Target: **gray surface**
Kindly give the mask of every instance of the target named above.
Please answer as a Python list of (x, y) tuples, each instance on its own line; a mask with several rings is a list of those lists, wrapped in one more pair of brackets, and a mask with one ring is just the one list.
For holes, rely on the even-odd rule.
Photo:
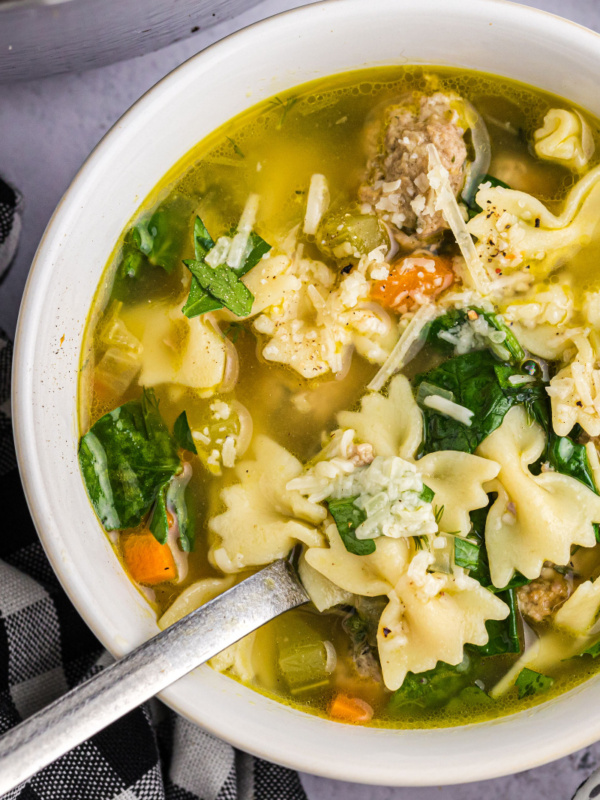
[[(80, 75), (66, 75), (34, 82), (0, 86), (0, 173), (21, 190), (26, 200), (22, 243), (13, 269), (0, 288), (0, 324), (12, 334), (16, 323), (18, 307), (30, 264), (41, 236), (55, 206), (84, 159), (106, 131), (137, 98), (170, 70), (202, 48), (233, 31), (276, 12), (302, 4), (301, 0), (264, 0), (250, 11), (161, 52)], [(481, 783), (430, 789), (368, 787), (323, 779), (305, 775), (302, 779), (311, 800), (467, 800), (526, 799), (569, 800), (577, 787), (600, 762), (600, 744), (552, 764), (509, 777)], [(600, 30), (600, 0), (534, 0), (528, 4), (540, 7)]]

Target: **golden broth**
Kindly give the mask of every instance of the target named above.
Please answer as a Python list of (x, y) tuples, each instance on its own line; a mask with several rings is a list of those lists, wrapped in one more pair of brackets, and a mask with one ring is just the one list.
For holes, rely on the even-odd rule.
[[(138, 218), (146, 215), (162, 203), (178, 203), (183, 221), (176, 270), (170, 275), (157, 266), (126, 287), (119, 283), (98, 295), (86, 336), (84, 357), (97, 364), (105, 349), (101, 334), (116, 301), (124, 303), (120, 315), (133, 335), (138, 336), (146, 318), (160, 303), (184, 302), (187, 291), (181, 286), (188, 278), (180, 259), (193, 257), (192, 234), (194, 216), (199, 213), (215, 239), (236, 225), (249, 193), (258, 193), (262, 200), (256, 228), (267, 242), (278, 242), (303, 218), (307, 189), (312, 173), (326, 172), (332, 187), (332, 205), (354, 201), (365, 163), (363, 128), (374, 109), (409, 91), (453, 90), (472, 102), (486, 120), (494, 154), (489, 172), (515, 188), (534, 194), (553, 208), (573, 183), (573, 175), (564, 167), (536, 159), (527, 143), (550, 107), (564, 107), (566, 103), (539, 90), (499, 78), (455, 69), (406, 66), (372, 68), (315, 81), (265, 101), (231, 121), (196, 146), (167, 175), (140, 207)], [(352, 691), (372, 705), (375, 712), (372, 724), (400, 727), (436, 727), (461, 724), (506, 714), (535, 704), (576, 685), (597, 671), (596, 662), (588, 657), (558, 663), (550, 673), (556, 680), (550, 692), (517, 701), (515, 689), (491, 705), (467, 705), (451, 701), (445, 708), (411, 709), (392, 717), (387, 710), (390, 694), (380, 683), (358, 677), (350, 666), (350, 640), (342, 625), (342, 613), (321, 613), (301, 608), (265, 626), (258, 634), (253, 656), (257, 675), (253, 688), (316, 714), (324, 714), (334, 690)], [(237, 349), (241, 366), (239, 380), (227, 399), (235, 398), (251, 411), (255, 433), (266, 433), (304, 462), (320, 450), (322, 435), (334, 429), (336, 412), (355, 406), (377, 368), (355, 354), (350, 371), (342, 380), (320, 379), (311, 383), (286, 367), (269, 364), (257, 355), (257, 338), (249, 323), (234, 323), (226, 333)], [(233, 478), (229, 469), (223, 476), (211, 475), (197, 457), (191, 457), (193, 476), (189, 490), (195, 523), (195, 549), (189, 556), (189, 573), (182, 584), (162, 583), (154, 589), (153, 603), (160, 616), (187, 585), (218, 574), (206, 558), (210, 537), (206, 519), (220, 511), (219, 491)], [(338, 650), (338, 664), (327, 685), (291, 696), (276, 666), (277, 643), (290, 638), (307, 622)], [(93, 385), (93, 370), (82, 369), (80, 404), (82, 431), (110, 410), (141, 393), (136, 379), (123, 395)], [(161, 412), (170, 430), (184, 408), (196, 428), (202, 425), (216, 396), (204, 399), (192, 390), (163, 385), (156, 388)], [(596, 245), (580, 251), (569, 267), (577, 286), (600, 287), (600, 270)], [(476, 673), (484, 688), (492, 687), (518, 656), (495, 656), (482, 659)], [(110, 286), (120, 259), (122, 238), (107, 268), (104, 283)], [(406, 372), (410, 375), (429, 367), (432, 357), (425, 350)], [(598, 125), (594, 119), (594, 136), (598, 145)]]

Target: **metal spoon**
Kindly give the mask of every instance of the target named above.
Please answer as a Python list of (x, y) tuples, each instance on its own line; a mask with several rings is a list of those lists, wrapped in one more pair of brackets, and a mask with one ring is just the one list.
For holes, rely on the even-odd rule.
[(3, 795), (70, 750), (121, 717), (221, 651), (283, 612), (308, 602), (308, 597), (288, 560), (278, 560), (183, 618), (101, 672), (14, 728), (0, 738), (0, 795)]

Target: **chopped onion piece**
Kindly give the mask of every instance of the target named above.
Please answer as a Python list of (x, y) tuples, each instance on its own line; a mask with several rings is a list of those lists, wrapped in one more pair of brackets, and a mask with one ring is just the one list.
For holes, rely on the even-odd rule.
[(468, 205), (471, 201), (482, 178), (488, 173), (491, 157), (491, 144), (486, 125), (482, 117), (470, 103), (465, 100), (465, 112), (471, 133), (473, 147), (475, 152), (475, 160), (467, 165), (466, 175), (461, 196)]
[(466, 267), (474, 288), (482, 295), (488, 294), (490, 290), (490, 280), (480, 259), (471, 236), (468, 231), (464, 220), (450, 184), (448, 172), (442, 164), (436, 146), (428, 143), (427, 150), (429, 157), (429, 170), (427, 174), (430, 185), (436, 196), (435, 208), (442, 213), (453, 233), (465, 261)]
[(323, 644), (325, 648), (327, 658), (325, 666), (325, 670), (327, 674), (333, 673), (337, 665), (337, 654), (334, 646), (331, 641), (325, 640)]
[(330, 196), (328, 184), (326, 177), (321, 174), (313, 174), (311, 178), (307, 200), (307, 204), (303, 228), (304, 233), (311, 235), (316, 234), (317, 229), (322, 218), (329, 205), (330, 200)]
[(247, 201), (241, 216), (237, 227), (237, 231), (233, 238), (227, 258), (227, 265), (237, 270), (241, 266), (245, 256), (250, 234), (255, 224), (259, 202), (259, 195), (255, 194), (251, 194)]
[(419, 308), (382, 366), (366, 388), (371, 391), (380, 391), (391, 376), (400, 370), (417, 352), (410, 352), (419, 339), (423, 329), (436, 315), (436, 310), (434, 304), (425, 304)]

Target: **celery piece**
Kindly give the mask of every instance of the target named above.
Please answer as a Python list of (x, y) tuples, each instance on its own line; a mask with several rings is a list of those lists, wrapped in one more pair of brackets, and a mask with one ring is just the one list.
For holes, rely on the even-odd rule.
[(321, 640), (313, 640), (305, 643), (289, 642), (284, 646), (280, 646), (278, 663), (282, 674), (292, 694), (311, 690), (328, 683), (329, 676), (327, 670), (327, 651), (324, 644)]

